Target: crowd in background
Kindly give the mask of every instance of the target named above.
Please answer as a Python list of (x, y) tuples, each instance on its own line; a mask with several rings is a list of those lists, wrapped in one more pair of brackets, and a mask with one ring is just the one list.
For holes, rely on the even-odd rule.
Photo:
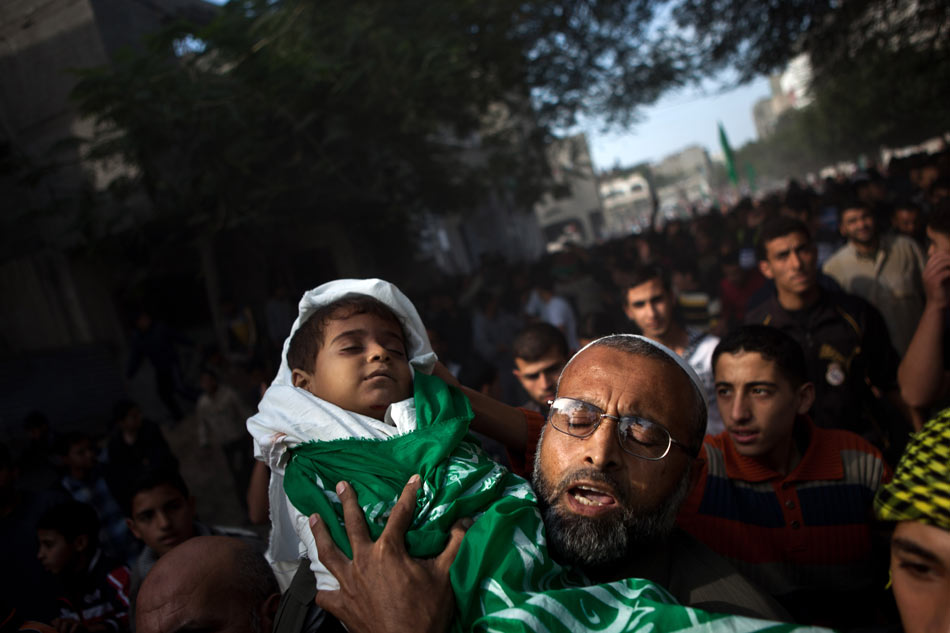
[[(912, 432), (947, 404), (945, 336), (934, 338), (926, 328), (936, 311), (936, 332), (946, 332), (948, 271), (935, 264), (950, 258), (950, 153), (894, 159), (888, 165), (808, 186), (792, 181), (785, 190), (664, 222), (661, 230), (631, 235), (587, 248), (569, 243), (528, 266), (486, 256), (477, 272), (446, 281), (413, 296), (439, 359), (462, 384), (510, 404), (546, 413), (560, 371), (571, 355), (590, 341), (611, 333), (641, 333), (666, 345), (688, 360), (708, 385), (709, 433), (715, 436), (734, 415), (719, 410), (711, 357), (718, 342), (746, 322), (776, 327), (790, 335), (804, 350), (808, 375), (816, 393), (810, 417), (819, 427), (852, 430), (882, 454), (888, 474), (896, 465)], [(0, 632), (30, 621), (37, 630), (77, 631), (130, 630), (136, 592), (158, 558), (194, 536), (233, 535), (262, 552), (259, 534), (246, 529), (214, 527), (203, 522), (160, 425), (146, 419), (136, 402), (117, 401), (107, 437), (54, 430), (38, 410), (23, 421), (24, 446), (16, 455), (0, 444)], [(142, 313), (134, 320), (129, 375), (147, 358), (155, 370), (156, 390), (172, 422), (194, 425), (197, 442), (221, 452), (237, 494), (254, 524), (268, 521), (261, 490), (266, 488), (266, 470), (255, 464), (244, 422), (254, 409), (260, 384), (274, 373), (295, 309), (287, 288), (278, 288), (260, 313), (230, 303), (226, 310), (230, 350), (208, 354), (199, 376), (183, 375), (174, 350), (187, 341), (151, 314)], [(549, 323), (564, 337), (551, 361), (544, 333), (522, 336), (538, 323)], [(807, 244), (788, 243), (782, 253), (769, 247), (804, 233)], [(851, 354), (841, 352), (837, 340), (847, 336), (856, 340)], [(486, 438), (486, 448), (507, 464), (506, 452)], [(810, 286), (807, 253), (814, 246), (814, 286)], [(831, 323), (816, 305), (843, 316)], [(805, 302), (795, 306), (782, 299), (795, 295)], [(542, 341), (540, 350), (529, 351), (532, 339)], [(870, 496), (862, 511), (871, 516)]]

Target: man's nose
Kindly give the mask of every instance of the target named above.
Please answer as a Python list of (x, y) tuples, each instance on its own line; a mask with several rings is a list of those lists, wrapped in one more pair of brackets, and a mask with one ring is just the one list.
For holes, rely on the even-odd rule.
[(540, 388), (545, 391), (549, 391), (556, 381), (554, 377), (548, 372), (544, 372), (542, 371), (539, 376), (538, 383)]
[(585, 462), (600, 470), (606, 471), (614, 469), (622, 463), (623, 457), (616, 428), (617, 421), (607, 418), (603, 418), (593, 434), (584, 440)]
[(733, 399), (730, 409), (730, 415), (733, 421), (744, 421), (750, 417), (750, 411), (747, 400), (742, 394), (737, 394)]
[(162, 511), (158, 511), (155, 518), (157, 526), (161, 529), (165, 529), (169, 527), (171, 523), (168, 513)]

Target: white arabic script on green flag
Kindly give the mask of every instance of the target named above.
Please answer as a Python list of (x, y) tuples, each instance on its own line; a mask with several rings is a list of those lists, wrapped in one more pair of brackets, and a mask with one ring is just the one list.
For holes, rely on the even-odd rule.
[(406, 538), (408, 552), (417, 557), (430, 557), (442, 551), (453, 523), (464, 516), (478, 519), (467, 533), (450, 572), (457, 608), (454, 631), (683, 631), (728, 632), (801, 630), (797, 626), (703, 612), (681, 606), (662, 588), (646, 580), (633, 579), (591, 586), (582, 574), (559, 566), (548, 554), (543, 525), (530, 484), (491, 461), (467, 434), (473, 410), (465, 396), (439, 379), (417, 372), (414, 381), (418, 430), (384, 440), (353, 438), (303, 444), (292, 450), (293, 456), (286, 469), (284, 487), (291, 502), (304, 516), (319, 512), (337, 545), (352, 557), (342, 520), (342, 507), (333, 489), (337, 481), (350, 481), (364, 511), (372, 538), (378, 538), (406, 481), (416, 472), (422, 479), (414, 520)]

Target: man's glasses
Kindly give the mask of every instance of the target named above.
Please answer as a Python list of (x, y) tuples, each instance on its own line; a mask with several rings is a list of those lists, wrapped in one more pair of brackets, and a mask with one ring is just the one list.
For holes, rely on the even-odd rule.
[(550, 407), (548, 422), (557, 430), (577, 438), (587, 438), (593, 434), (605, 417), (617, 421), (618, 438), (622, 449), (626, 452), (640, 458), (650, 460), (661, 460), (668, 454), (672, 445), (676, 445), (692, 457), (694, 453), (688, 446), (672, 438), (668, 430), (660, 424), (635, 416), (624, 416), (620, 417), (608, 415), (601, 409), (584, 401), (562, 397), (549, 402)]

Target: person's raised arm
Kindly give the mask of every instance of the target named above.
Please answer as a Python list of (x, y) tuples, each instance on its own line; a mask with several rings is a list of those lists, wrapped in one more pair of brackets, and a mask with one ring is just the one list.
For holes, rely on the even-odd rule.
[(432, 373), (460, 390), (469, 398), (475, 417), (471, 424), (472, 430), (479, 432), (503, 444), (510, 453), (523, 455), (527, 445), (527, 427), (524, 414), (521, 410), (510, 406), (480, 392), (461, 385), (442, 363), (437, 363)]
[(898, 370), (898, 380), (903, 400), (911, 407), (927, 407), (947, 391), (950, 384), (947, 373), (944, 368), (943, 348), (944, 344), (944, 314), (950, 300), (950, 254), (934, 253), (929, 259), (923, 271), (923, 280), (926, 297), (925, 307), (916, 330)]
[(317, 591), (315, 603), (338, 618), (351, 633), (375, 632), (382, 633), (402, 633), (407, 632), (442, 633), (449, 629), (454, 611), (455, 600), (449, 579), (449, 570), (461, 545), (466, 530), (471, 521), (465, 518), (454, 525), (444, 552), (432, 559), (413, 559), (406, 551), (404, 539), (412, 520), (416, 496), (421, 484), (420, 476), (414, 475), (407, 484), (393, 509), (382, 533), (376, 542), (371, 541), (363, 513), (358, 504), (355, 492), (349, 484), (341, 482), (335, 487), (343, 507), (345, 528), (353, 553), (352, 561), (335, 545), (326, 526), (317, 514), (310, 516), (310, 525), (321, 561), (339, 582), (341, 589), (334, 591)]

